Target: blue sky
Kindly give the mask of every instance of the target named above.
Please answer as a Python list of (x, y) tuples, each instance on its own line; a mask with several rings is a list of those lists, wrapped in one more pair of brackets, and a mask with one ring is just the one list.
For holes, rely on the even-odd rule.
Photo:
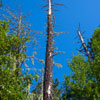
[[(54, 15), (56, 20), (56, 24), (58, 25), (54, 30), (54, 31), (59, 32), (68, 32), (68, 34), (63, 34), (59, 36), (54, 38), (56, 42), (56, 46), (57, 46), (59, 51), (64, 51), (65, 53), (66, 54), (61, 54), (54, 57), (55, 62), (59, 63), (63, 65), (63, 67), (61, 68), (54, 67), (53, 70), (53, 75), (55, 79), (57, 77), (60, 81), (64, 81), (63, 80), (64, 73), (65, 74), (69, 75), (71, 71), (70, 70), (67, 65), (67, 59), (69, 59), (70, 60), (73, 54), (71, 53), (77, 54), (77, 52), (76, 48), (79, 48), (80, 44), (75, 43), (73, 42), (79, 40), (74, 38), (77, 36), (77, 30), (80, 22), (82, 32), (83, 31), (85, 31), (84, 37), (85, 37), (88, 39), (92, 36), (94, 29), (98, 27), (100, 23), (100, 0), (54, 0), (55, 3), (60, 3), (64, 4), (64, 7), (60, 6), (56, 8), (60, 11), (56, 12), (54, 12)], [(47, 16), (44, 10), (41, 9), (42, 6), (45, 5), (45, 1), (44, 3), (43, 0), (18, 0), (18, 2), (17, 2), (22, 8), (22, 12), (24, 13), (28, 12), (32, 10), (32, 12), (28, 19), (27, 20), (32, 24), (31, 28), (35, 30), (42, 31), (40, 32), (46, 33), (46, 32)], [(37, 52), (36, 58), (37, 57), (41, 59), (45, 59), (45, 55), (46, 37), (42, 33), (41, 36), (37, 41), (41, 47)], [(13, 9), (17, 6), (15, 6), (15, 1), (13, 0), (4, 0), (4, 3), (7, 4)], [(38, 64), (36, 60), (35, 65), (37, 68), (41, 68), (45, 65)], [(30, 56), (31, 50), (31, 48), (28, 53)]]

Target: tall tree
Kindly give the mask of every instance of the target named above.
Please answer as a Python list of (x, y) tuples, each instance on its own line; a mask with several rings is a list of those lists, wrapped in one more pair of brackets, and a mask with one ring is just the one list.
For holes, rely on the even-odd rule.
[(47, 39), (46, 52), (45, 67), (44, 82), (44, 89), (43, 96), (43, 100), (52, 100), (52, 73), (53, 61), (52, 57), (54, 56), (52, 56), (53, 50), (53, 45), (52, 47), (53, 43), (53, 32), (52, 17), (52, 13), (51, 2), (53, 1), (49, 0), (48, 1), (48, 13), (47, 17), (48, 21), (47, 24), (48, 22), (47, 35)]
[(93, 56), (93, 60), (91, 61), (87, 59), (81, 55), (74, 56), (72, 59), (72, 62), (68, 63), (69, 67), (71, 68), (72, 72), (70, 76), (65, 76), (65, 84), (64, 86), (65, 90), (64, 88), (63, 100), (78, 100), (76, 99), (83, 100), (99, 100), (100, 98), (100, 86), (99, 88), (100, 82), (100, 75), (99, 71), (100, 67), (100, 59), (99, 61), (100, 57), (100, 28), (99, 28), (95, 30), (90, 42), (91, 45), (90, 46), (91, 51), (93, 55), (91, 56)]
[(59, 51), (54, 51), (55, 48), (53, 46), (53, 37), (58, 35), (62, 33), (65, 33), (63, 32), (54, 32), (53, 30), (55, 21), (54, 18), (53, 12), (52, 8), (53, 10), (52, 6), (56, 7), (54, 6), (59, 5), (64, 5), (62, 4), (52, 4), (53, 2), (52, 1), (54, 0), (47, 0), (48, 2), (47, 6), (48, 6), (47, 21), (47, 26), (48, 24), (47, 29), (47, 38), (46, 51), (45, 66), (44, 81), (44, 86), (43, 90), (44, 88), (43, 95), (43, 99), (46, 100), (52, 100), (53, 99), (52, 96), (52, 68), (54, 63), (56, 66), (60, 66), (61, 68), (61, 64), (55, 64), (53, 61), (53, 56), (57, 55), (58, 54), (63, 52)]
[(18, 52), (17, 53), (16, 47), (20, 45), (18, 44), (23, 44), (24, 47), (24, 45), (26, 46), (27, 39), (23, 40), (23, 38), (22, 37), (18, 37), (14, 34), (11, 34), (9, 33), (8, 24), (6, 21), (0, 21), (0, 90), (1, 88), (0, 93), (0, 99), (3, 100), (25, 100), (32, 97), (30, 93), (29, 94), (30, 90), (30, 84), (32, 84), (32, 80), (38, 77), (36, 76), (31, 75), (33, 74), (28, 74), (28, 70), (26, 68), (26, 71), (21, 72), (22, 70), (23, 69), (19, 68), (18, 67), (19, 75), (16, 75), (16, 73), (14, 69), (14, 65), (16, 65), (14, 57), (15, 58), (17, 56), (26, 58), (26, 55), (24, 51)]
[[(25, 43), (26, 41), (26, 43), (30, 41), (31, 43), (30, 39), (31, 41), (30, 37), (31, 28), (30, 30), (29, 26), (30, 26), (28, 22), (26, 22), (25, 18), (30, 14), (28, 13), (24, 15), (23, 15), (21, 11), (19, 13), (12, 9), (8, 8), (4, 9), (7, 11), (5, 12), (9, 14), (7, 15), (1, 14), (4, 19), (9, 20), (9, 24), (10, 34), (15, 34), (17, 38), (20, 38), (21, 36), (22, 42), (23, 43), (18, 43), (17, 41), (16, 45), (17, 43), (16, 48), (16, 52), (19, 53), (23, 53), (23, 52), (25, 53), (21, 55), (23, 56), (15, 55), (16, 56), (13, 55), (14, 58), (12, 59), (16, 60), (14, 62), (14, 69), (16, 73), (17, 77), (18, 76), (20, 72), (19, 71), (19, 67), (20, 69), (22, 65), (25, 61), (27, 57), (28, 59), (28, 57), (29, 56), (25, 55), (27, 46)], [(32, 39), (33, 37), (34, 36), (31, 37)]]
[[(18, 39), (16, 35), (14, 35), (8, 34), (9, 31), (7, 22), (3, 21), (0, 21), (0, 90), (1, 88), (0, 93), (0, 99), (3, 100), (9, 100), (7, 99), (13, 100), (17, 99), (21, 100), (20, 99), (24, 100), (26, 97), (25, 86), (26, 88), (26, 81), (29, 79), (26, 79), (25, 78), (23, 75), (21, 75), (18, 77), (17, 78), (14, 70), (13, 71), (14, 60), (12, 55), (17, 55), (21, 56), (21, 54), (16, 52), (16, 48), (15, 48), (17, 44), (17, 43), (21, 43), (22, 41), (23, 40), (19, 37)], [(24, 79), (26, 80), (23, 82), (23, 78)]]
[[(17, 14), (12, 11), (14, 10), (10, 10), (6, 8), (6, 10), (9, 14), (11, 16), (3, 15), (7, 13), (2, 14), (3, 17), (7, 20), (9, 24), (7, 28), (9, 28), (7, 32), (4, 33), (7, 35), (6, 38), (1, 38), (5, 36), (2, 31), (3, 27), (4, 29), (6, 24), (2, 23), (0, 23), (0, 26), (2, 26), (0, 31), (1, 31), (0, 41), (3, 42), (1, 45), (0, 43), (0, 47), (2, 47), (2, 45), (3, 43), (6, 44), (6, 47), (4, 44), (4, 48), (0, 50), (0, 51), (4, 50), (4, 51), (0, 53), (0, 57), (5, 56), (7, 56), (7, 59), (8, 61), (9, 59), (9, 63), (5, 64), (7, 69), (5, 71), (5, 66), (1, 65), (0, 68), (1, 66), (2, 73), (0, 73), (3, 78), (4, 76), (4, 80), (2, 77), (2, 83), (1, 81), (0, 86), (2, 86), (3, 89), (3, 91), (1, 91), (2, 99), (4, 95), (4, 99), (8, 98), (12, 100), (17, 99), (21, 100), (19, 99), (25, 100), (26, 98), (30, 98), (28, 94), (29, 94), (30, 88), (30, 84), (32, 84), (32, 81), (30, 80), (34, 79), (33, 75), (32, 74), (28, 74), (28, 69), (27, 71), (25, 70), (22, 72), (21, 73), (22, 69), (21, 68), (23, 63), (29, 58), (33, 58), (32, 57), (28, 57), (28, 55), (26, 55), (26, 48), (29, 47), (25, 44), (27, 43), (31, 40), (29, 35), (30, 31), (29, 24), (28, 25), (23, 22), (25, 22), (24, 18), (25, 19), (29, 13), (25, 15), (22, 15), (22, 13), (15, 15)], [(7, 87), (9, 93), (9, 94), (11, 93), (13, 94), (9, 95), (5, 92), (5, 88)], [(0, 58), (3, 59), (5, 61), (7, 60), (5, 58)], [(5, 83), (3, 86), (2, 85), (3, 83), (4, 81)], [(3, 88), (5, 84), (6, 87), (4, 88)], [(15, 87), (19, 87), (17, 88), (15, 90)], [(22, 93), (23, 95), (24, 93), (24, 99), (23, 97)], [(0, 62), (4, 63), (1, 61), (0, 61)], [(12, 85), (13, 83), (15, 85)], [(8, 74), (8, 79), (7, 77)], [(27, 87), (27, 92), (26, 90)], [(22, 99), (21, 97), (22, 94)], [(11, 98), (8, 97), (10, 96)], [(7, 72), (7, 76), (6, 74)], [(11, 85), (9, 85), (10, 83)], [(9, 91), (10, 89), (10, 93)], [(27, 97), (26, 95), (27, 93)], [(3, 53), (4, 52), (6, 53)], [(10, 65), (11, 64), (13, 65)], [(11, 70), (8, 70), (9, 69)]]

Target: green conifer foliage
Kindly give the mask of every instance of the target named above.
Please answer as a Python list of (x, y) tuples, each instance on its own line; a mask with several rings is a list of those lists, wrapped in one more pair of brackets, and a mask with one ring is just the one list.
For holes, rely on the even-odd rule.
[(100, 28), (99, 28), (95, 30), (90, 42), (91, 43), (90, 48), (92, 50), (90, 50), (93, 55), (93, 61), (91, 61), (87, 59), (85, 59), (85, 57), (81, 55), (77, 55), (73, 57), (71, 62), (68, 63), (69, 67), (71, 68), (72, 72), (70, 76), (65, 76), (65, 82), (64, 89), (63, 100), (100, 100), (100, 72), (99, 74), (100, 66)]

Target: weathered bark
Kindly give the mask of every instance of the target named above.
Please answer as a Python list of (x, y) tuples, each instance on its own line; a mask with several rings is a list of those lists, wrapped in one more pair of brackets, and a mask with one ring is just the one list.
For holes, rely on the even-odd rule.
[(48, 17), (48, 22), (47, 35), (47, 39), (46, 52), (45, 67), (44, 82), (44, 87), (43, 96), (43, 100), (52, 100), (52, 71), (53, 61), (52, 57), (53, 45), (52, 47), (53, 43), (53, 29), (52, 20), (51, 5), (51, 0), (49, 0), (49, 4)]
[(80, 31), (79, 29), (78, 31), (77, 31), (81, 41), (83, 47), (89, 59), (92, 60), (91, 57), (90, 53), (87, 46), (86, 47), (86, 43), (85, 43)]

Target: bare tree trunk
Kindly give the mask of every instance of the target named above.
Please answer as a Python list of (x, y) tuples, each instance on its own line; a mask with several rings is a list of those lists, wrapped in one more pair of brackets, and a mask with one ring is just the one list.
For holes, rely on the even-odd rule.
[(47, 35), (47, 39), (46, 52), (45, 67), (44, 82), (44, 89), (43, 96), (43, 100), (52, 100), (52, 71), (53, 61), (52, 57), (53, 45), (52, 47), (53, 43), (53, 30), (52, 19), (51, 4), (51, 0), (49, 0), (49, 4), (48, 17), (48, 22)]
[(92, 61), (90, 53), (87, 46), (86, 47), (86, 43), (85, 43), (80, 31), (79, 29), (78, 31), (77, 31), (81, 41), (83, 47), (87, 55), (91, 62), (91, 59)]

